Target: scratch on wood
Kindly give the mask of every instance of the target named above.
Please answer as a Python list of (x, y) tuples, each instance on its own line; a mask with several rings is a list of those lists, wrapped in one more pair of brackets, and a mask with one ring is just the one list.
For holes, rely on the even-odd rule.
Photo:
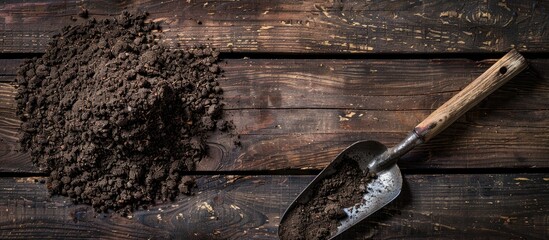
[(416, 13), (412, 15), (417, 16), (418, 16), (425, 19), (431, 19), (427, 17), (425, 17), (425, 13)]
[(340, 123), (341, 122), (345, 121), (349, 121), (350, 119), (346, 117), (340, 115), (338, 116), (339, 118)]
[(237, 210), (241, 208), (233, 204), (231, 204), (230, 207), (235, 210)]
[(349, 43), (348, 45), (350, 50), (351, 50), (352, 53), (353, 51), (354, 50), (363, 50), (372, 51), (374, 48), (370, 46), (361, 45), (357, 44)]
[(353, 112), (351, 112), (347, 114), (346, 113), (345, 117), (350, 118), (351, 118), (357, 113)]
[(445, 12), (441, 12), (439, 16), (440, 17), (458, 17), (458, 13), (455, 11), (443, 11)]
[(42, 178), (40, 177), (29, 177), (25, 178), (17, 178), (16, 181), (18, 183), (33, 183), (37, 182)]
[(385, 226), (388, 227), (392, 225), (390, 224), (385, 223), (381, 222), (375, 221), (370, 221), (368, 222), (375, 223), (377, 225), (381, 226)]
[(206, 202), (201, 203), (198, 207), (199, 211), (200, 209), (204, 209), (207, 210), (208, 213), (213, 215), (214, 214), (214, 210), (212, 206), (208, 203)]
[(435, 226), (437, 227), (441, 227), (446, 228), (452, 230), (456, 230), (456, 228), (446, 225), (438, 223), (434, 223)]

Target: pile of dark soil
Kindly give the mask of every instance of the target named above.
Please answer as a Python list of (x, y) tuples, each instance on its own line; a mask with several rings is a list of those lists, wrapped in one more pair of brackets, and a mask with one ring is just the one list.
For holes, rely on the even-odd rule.
[(372, 173), (362, 171), (356, 161), (349, 159), (344, 161), (338, 166), (336, 166), (337, 172), (321, 181), (313, 187), (314, 191), (309, 201), (303, 204), (298, 204), (288, 212), (286, 217), (280, 226), (280, 238), (286, 240), (309, 240), (326, 239), (336, 234), (339, 221), (347, 217), (343, 209), (361, 203), (363, 194), (366, 192), (368, 182), (375, 177)]
[(221, 117), (221, 89), (217, 80), (220, 70), (217, 64), (219, 52), (207, 47), (193, 47), (182, 50), (172, 50), (159, 43), (159, 24), (146, 22), (146, 14), (133, 14), (125, 13), (115, 18), (98, 21), (92, 19), (81, 25), (65, 27), (60, 35), (55, 36), (43, 56), (26, 62), (19, 69), (17, 78), (18, 90), (16, 97), (22, 130), (21, 143), (23, 150), (30, 151), (34, 163), (43, 168), (49, 175), (47, 186), (51, 193), (71, 197), (75, 202), (91, 204), (98, 212), (112, 209), (125, 213), (148, 205), (158, 200), (174, 199), (179, 193), (190, 194), (195, 184), (191, 177), (183, 176), (182, 171), (193, 171), (197, 163), (207, 154), (205, 140), (214, 129), (226, 130), (228, 125)]

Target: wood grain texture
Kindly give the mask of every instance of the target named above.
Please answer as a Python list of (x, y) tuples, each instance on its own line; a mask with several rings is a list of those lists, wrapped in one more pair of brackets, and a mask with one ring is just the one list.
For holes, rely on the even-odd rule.
[(95, 215), (89, 206), (75, 206), (71, 204), (69, 199), (56, 197), (50, 199), (44, 184), (36, 183), (37, 178), (0, 178), (0, 238), (5, 239), (86, 239), (110, 239), (133, 238), (147, 239), (153, 237), (160, 239), (167, 239), (170, 235), (165, 232), (135, 222), (118, 216), (105, 218), (101, 215)]
[[(397, 143), (420, 121), (487, 69), (495, 60), (474, 61), (463, 59), (395, 59), (386, 53), (424, 53), (426, 58), (454, 52), (477, 58), (477, 54), (508, 51), (512, 46), (535, 57), (549, 52), (549, 2), (545, 1), (368, 1), (283, 0), (261, 1), (252, 0), (132, 1), (6, 1), (0, 2), (0, 53), (2, 57), (33, 56), (24, 53), (42, 53), (53, 35), (64, 25), (84, 23), (84, 19), (70, 20), (86, 7), (94, 18), (111, 18), (124, 10), (144, 10), (150, 12), (150, 21), (161, 22), (164, 29), (164, 41), (172, 46), (202, 43), (210, 44), (225, 53), (235, 52), (243, 55), (269, 57), (271, 52), (305, 57), (334, 56), (325, 54), (363, 54), (381, 59), (229, 59), (223, 65), (226, 116), (235, 122), (242, 146), (235, 148), (232, 136), (216, 135), (210, 139), (210, 157), (200, 163), (199, 170), (244, 170), (321, 169), (346, 147), (357, 140), (376, 139), (387, 145)], [(406, 174), (402, 194), (395, 201), (348, 232), (342, 239), (402, 239), (417, 238), (440, 239), (549, 239), (549, 175), (545, 173), (515, 173), (528, 168), (549, 169), (549, 59), (530, 59), (530, 68), (482, 102), (440, 135), (403, 158), (398, 164), (405, 170), (417, 169), (439, 174)], [(288, 204), (312, 180), (313, 176), (266, 175), (262, 176), (199, 176), (199, 193), (195, 196), (157, 205), (149, 210), (135, 212), (130, 218), (96, 213), (88, 206), (72, 204), (69, 199), (60, 197), (49, 198), (44, 184), (37, 183), (41, 178), (16, 178), (0, 177), (0, 239), (275, 239), (279, 220)], [(17, 151), (19, 121), (15, 115), (14, 88), (10, 84), (22, 59), (0, 59), (0, 176), (41, 172), (30, 163), (29, 156)], [(493, 173), (501, 172), (501, 168), (512, 169), (510, 174), (467, 174), (469, 169)]]
[(0, 172), (39, 172), (38, 168), (33, 166), (30, 158), (30, 154), (19, 151), (19, 145), (18, 141), (19, 137), (20, 122), (15, 113), (16, 105), (14, 97), (15, 97), (14, 87), (6, 83), (0, 83), (0, 160)]
[[(433, 110), (449, 99), (486, 70), (495, 60), (474, 61), (463, 59), (393, 59), (338, 60), (328, 59), (229, 59), (221, 64), (225, 72), (220, 81), (224, 90), (225, 109), (314, 108), (360, 110)], [(479, 105), (478, 109), (541, 110), (547, 110), (549, 99), (549, 59), (534, 59), (529, 61), (529, 68), (502, 87)], [(16, 69), (24, 60), (20, 59), (3, 59), (1, 63), (6, 67), (0, 69), (0, 82), (13, 82)]]
[(6, 1), (0, 7), (0, 52), (43, 52), (50, 38), (64, 25), (75, 23), (69, 19), (84, 8), (88, 9), (92, 17), (103, 18), (118, 14), (123, 10), (144, 10), (150, 12), (152, 21), (163, 21), (167, 42), (187, 44), (209, 43), (223, 51), (297, 53), (435, 53), (462, 52), (504, 52), (513, 46), (525, 52), (547, 52), (549, 39), (549, 15), (547, 11), (549, 3), (544, 1), (497, 1), (481, 2), (475, 1), (459, 2), (438, 0), (434, 1), (393, 1), (389, 2), (371, 1), (326, 1), (322, 0), (296, 1), (285, 0), (265, 1), (246, 0), (242, 1), (207, 0), (179, 1), (100, 1), (70, 2), (49, 0), (36, 2)]
[(428, 141), (440, 133), (473, 107), (510, 80), (527, 68), (527, 60), (519, 53), (513, 49), (499, 60), (482, 74), (438, 108), (414, 128), (414, 132), (420, 137), (422, 141)]
[[(158, 205), (147, 211), (138, 211), (129, 219), (117, 216), (96, 214), (87, 206), (73, 205), (67, 199), (57, 197), (49, 200), (44, 184), (35, 183), (34, 178), (0, 178), (0, 239), (56, 238), (70, 238), (89, 239), (93, 238), (114, 239), (124, 238), (145, 239), (275, 239), (279, 220), (285, 209), (297, 194), (312, 180), (312, 176), (210, 176), (199, 178), (200, 191), (196, 196), (181, 198), (175, 202)], [(549, 182), (547, 174), (531, 174), (449, 175), (438, 174), (434, 175), (406, 175), (402, 194), (395, 201), (354, 228), (342, 239), (392, 239), (413, 236), (419, 238), (459, 238), (496, 239), (507, 238), (545, 239), (549, 237), (547, 216), (549, 212)]]
[[(239, 111), (234, 121), (244, 128), (240, 130), (241, 134), (242, 147), (234, 149), (230, 144), (217, 139), (211, 141), (221, 143), (219, 152), (225, 153), (217, 169), (238, 169), (323, 168), (343, 149), (356, 141), (367, 139), (376, 140), (390, 146), (403, 139), (416, 123), (428, 115), (429, 111), (401, 111), (388, 113), (381, 111), (356, 112), (356, 115), (365, 114), (361, 117), (355, 117), (347, 121), (340, 121), (340, 117), (346, 113), (336, 110), (257, 110), (255, 111)], [(485, 112), (471, 112), (430, 142), (419, 147), (403, 158), (400, 164), (402, 168), (457, 168), (546, 167), (549, 148), (547, 121), (548, 111), (535, 112), (529, 111), (511, 111), (505, 112), (487, 111)], [(529, 114), (541, 116), (541, 118), (532, 118), (518, 119)], [(261, 111), (271, 117), (261, 120)]]
[(13, 80), (14, 79), (9, 76), (15, 76), (18, 66), (26, 60), (22, 59), (0, 59), (0, 81), (8, 81), (10, 78), (12, 82)]
[[(474, 175), (465, 174), (461, 175), (417, 175), (405, 176), (405, 182), (400, 196), (381, 211), (376, 213), (346, 234), (342, 239), (475, 239), (547, 239), (549, 235), (549, 221), (548, 217), (549, 195), (547, 174), (488, 174)], [(540, 185), (532, 184), (539, 181)]]
[[(269, 170), (289, 168), (310, 169), (323, 168), (343, 149), (355, 141), (366, 139), (374, 139), (388, 145), (396, 144), (418, 123), (482, 72), (493, 62), (487, 61), (478, 62), (460, 59), (440, 60), (342, 60), (304, 59), (246, 60), (230, 59), (224, 67), (226, 76), (221, 80), (224, 90), (227, 117), (235, 122), (236, 132), (241, 134), (242, 147), (235, 147), (231, 137), (222, 135), (211, 139), (212, 157), (201, 163), (201, 170)], [(417, 149), (400, 162), (402, 168), (541, 168), (548, 167), (547, 156), (549, 152), (549, 111), (547, 104), (549, 97), (549, 59), (531, 60), (530, 69), (521, 74), (490, 96), (441, 135), (428, 144)], [(19, 123), (15, 116), (14, 87), (7, 83), (0, 83), (0, 172), (35, 172), (39, 170), (31, 166), (27, 156), (17, 152), (17, 131)], [(7, 69), (14, 69), (23, 60), (11, 60), (6, 62)], [(5, 80), (13, 79), (14, 72), (0, 71)]]

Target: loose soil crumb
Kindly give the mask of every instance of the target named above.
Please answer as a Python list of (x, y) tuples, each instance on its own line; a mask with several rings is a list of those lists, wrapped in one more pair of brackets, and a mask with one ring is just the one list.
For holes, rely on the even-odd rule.
[(208, 47), (193, 47), (182, 50), (171, 50), (157, 41), (161, 36), (154, 34), (160, 30), (158, 24), (145, 22), (146, 14), (133, 14), (125, 13), (116, 18), (99, 21), (92, 19), (83, 25), (65, 27), (59, 35), (54, 36), (45, 54), (40, 58), (35, 58), (23, 64), (18, 71), (17, 113), (22, 121), (21, 145), (23, 150), (30, 151), (33, 162), (45, 170), (49, 175), (47, 186), (51, 193), (70, 197), (77, 203), (91, 204), (98, 212), (113, 209), (124, 214), (148, 205), (158, 200), (173, 200), (179, 193), (191, 194), (195, 183), (191, 177), (182, 175), (182, 171), (193, 171), (196, 165), (207, 153), (206, 137), (215, 129), (226, 130), (231, 126), (221, 118), (222, 105), (221, 100), (222, 90), (217, 80), (221, 70), (217, 64), (219, 52)]
[(337, 232), (337, 227), (340, 221), (347, 217), (343, 209), (361, 203), (363, 195), (366, 191), (368, 182), (374, 177), (372, 173), (362, 171), (356, 161), (350, 159), (346, 159), (338, 166), (336, 166), (337, 172), (329, 177), (324, 179), (315, 186), (313, 186), (313, 193), (309, 201), (304, 204), (297, 204), (293, 209), (288, 212), (286, 217), (280, 226), (280, 238), (286, 240), (301, 240), (326, 239), (333, 235)]

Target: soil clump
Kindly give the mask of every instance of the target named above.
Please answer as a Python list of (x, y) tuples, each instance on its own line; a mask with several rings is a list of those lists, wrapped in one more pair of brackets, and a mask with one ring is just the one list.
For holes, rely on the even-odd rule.
[[(76, 203), (91, 204), (97, 211), (102, 212), (112, 209), (124, 214), (137, 209), (145, 208), (156, 201), (173, 200), (179, 193), (191, 194), (196, 182), (190, 177), (183, 174), (187, 171), (193, 171), (200, 160), (207, 155), (206, 138), (217, 129), (226, 131), (232, 126), (222, 119), (222, 91), (218, 81), (221, 70), (217, 63), (219, 52), (206, 46), (189, 47), (181, 50), (173, 50), (159, 42), (161, 30), (158, 23), (146, 22), (146, 13), (124, 13), (118, 17), (99, 21), (92, 18), (82, 25), (68, 26), (62, 29), (62, 33), (54, 36), (44, 55), (26, 62), (19, 68), (16, 80), (18, 91), (16, 95), (17, 113), (22, 122), (20, 142), (23, 150), (30, 152), (33, 162), (48, 174), (47, 186), (51, 194), (68, 196)], [(80, 17), (89, 17), (87, 10)]]
[(365, 172), (361, 170), (357, 162), (350, 159), (345, 159), (336, 167), (337, 172), (321, 181), (315, 186), (309, 201), (303, 204), (298, 202), (294, 208), (289, 211), (285, 219), (280, 225), (280, 237), (284, 240), (308, 240), (327, 239), (337, 232), (337, 227), (340, 221), (346, 218), (347, 214), (343, 211), (343, 208), (351, 207), (362, 202), (363, 195), (367, 190), (367, 185), (375, 175), (369, 171)]

